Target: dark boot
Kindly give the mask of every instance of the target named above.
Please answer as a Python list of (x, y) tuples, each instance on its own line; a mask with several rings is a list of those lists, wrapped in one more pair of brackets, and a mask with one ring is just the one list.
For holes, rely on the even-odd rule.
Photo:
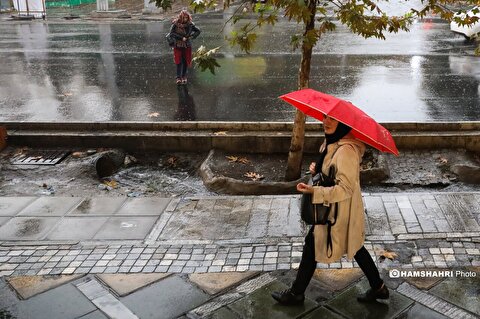
[(365, 293), (357, 296), (357, 300), (360, 302), (373, 302), (377, 300), (375, 299), (388, 299), (389, 297), (389, 291), (387, 287), (383, 284), (382, 285), (379, 289), (375, 290), (371, 288)]
[(291, 292), (291, 289), (289, 289), (279, 292), (273, 292), (271, 295), (277, 302), (283, 305), (289, 306), (292, 305), (300, 305), (304, 303), (305, 298), (304, 294), (299, 294), (297, 295)]

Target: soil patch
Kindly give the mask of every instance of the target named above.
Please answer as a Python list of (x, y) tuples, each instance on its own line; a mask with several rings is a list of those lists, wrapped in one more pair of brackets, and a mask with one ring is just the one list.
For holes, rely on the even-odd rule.
[(129, 162), (108, 178), (101, 179), (97, 176), (94, 163), (99, 153), (106, 149), (89, 150), (94, 154), (88, 155), (88, 150), (80, 149), (71, 150), (71, 154), (59, 164), (50, 166), (34, 165), (13, 165), (10, 161), (13, 155), (28, 149), (8, 147), (0, 153), (0, 196), (126, 196), (134, 197), (149, 196), (192, 196), (213, 195), (204, 186), (197, 173), (199, 167), (205, 158), (207, 154), (179, 153), (163, 153), (129, 154)]
[[(214, 156), (210, 158), (210, 167), (215, 176), (226, 176), (237, 180), (244, 181), (280, 182), (285, 182), (284, 178), (287, 165), (288, 155), (283, 153), (275, 154), (227, 153), (220, 150), (215, 150)], [(311, 162), (316, 160), (315, 156), (311, 155), (306, 155), (303, 160), (302, 173), (306, 172)]]

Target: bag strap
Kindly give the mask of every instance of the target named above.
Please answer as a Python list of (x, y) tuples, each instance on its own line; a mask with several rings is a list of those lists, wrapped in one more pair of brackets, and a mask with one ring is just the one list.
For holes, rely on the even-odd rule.
[[(327, 220), (327, 257), (329, 258), (332, 256), (333, 252), (333, 244), (331, 236), (331, 227), (335, 225), (337, 221), (338, 211), (338, 202), (335, 202), (334, 206), (333, 206), (335, 210), (334, 219), (333, 223), (329, 220)], [(330, 254), (329, 252), (330, 250)]]

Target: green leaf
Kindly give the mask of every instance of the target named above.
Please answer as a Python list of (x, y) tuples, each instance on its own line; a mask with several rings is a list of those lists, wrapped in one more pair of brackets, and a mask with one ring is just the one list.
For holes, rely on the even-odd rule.
[(192, 61), (197, 69), (198, 67), (203, 72), (208, 69), (212, 74), (215, 74), (215, 69), (221, 67), (214, 56), (216, 52), (221, 48), (217, 47), (213, 49), (208, 50), (205, 46), (201, 45), (194, 54)]
[(155, 5), (157, 8), (161, 8), (165, 11), (172, 8), (172, 0), (150, 0), (150, 3), (155, 3)]
[(214, 0), (190, 0), (190, 8), (196, 13), (201, 13), (208, 9), (212, 9), (216, 7), (217, 6), (217, 2)]

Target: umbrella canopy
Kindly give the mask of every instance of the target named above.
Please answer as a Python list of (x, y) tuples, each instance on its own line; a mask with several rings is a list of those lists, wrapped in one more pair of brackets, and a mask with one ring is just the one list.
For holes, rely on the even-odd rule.
[(280, 96), (280, 98), (296, 107), (307, 115), (317, 119), (323, 122), (323, 116), (327, 115), (351, 127), (352, 133), (356, 138), (381, 151), (392, 153), (398, 156), (399, 153), (390, 132), (361, 110), (349, 102), (324, 93), (319, 92), (312, 89), (305, 89), (296, 91)]

